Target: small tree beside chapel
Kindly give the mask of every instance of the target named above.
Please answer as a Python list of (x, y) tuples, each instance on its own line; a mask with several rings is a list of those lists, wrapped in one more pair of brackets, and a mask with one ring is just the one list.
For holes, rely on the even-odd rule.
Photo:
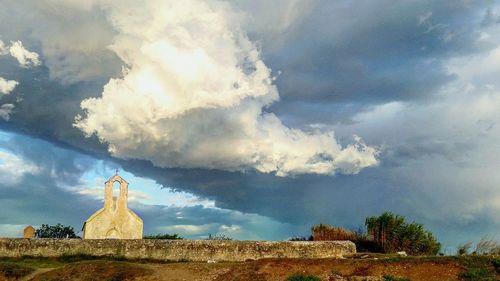
[(35, 236), (38, 238), (79, 238), (75, 233), (73, 227), (69, 226), (65, 226), (61, 224), (59, 224), (51, 226), (46, 224), (42, 224), (42, 226), (35, 231)]

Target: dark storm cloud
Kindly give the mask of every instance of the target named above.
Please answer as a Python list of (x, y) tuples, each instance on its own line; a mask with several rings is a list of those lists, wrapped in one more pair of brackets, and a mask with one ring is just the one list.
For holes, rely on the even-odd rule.
[[(265, 59), (274, 71), (283, 71), (278, 77), (277, 83), (282, 101), (273, 105), (273, 111), (295, 123), (300, 123), (304, 117), (302, 102), (308, 107), (317, 109), (310, 112), (303, 122), (342, 122), (346, 115), (340, 117), (335, 114), (321, 114), (344, 104), (354, 109), (348, 115), (367, 106), (392, 101), (430, 100), (437, 89), (455, 78), (442, 65), (447, 59), (454, 56), (485, 51), (495, 46), (488, 44), (478, 44), (476, 39), (479, 35), (483, 15), (488, 7), (487, 2), (478, 1), (471, 4), (460, 2), (419, 1), (400, 3), (385, 1), (367, 1), (362, 4), (350, 5), (342, 1), (324, 1), (316, 5), (316, 9), (290, 29), (262, 42)], [(280, 42), (283, 48), (268, 48), (274, 42)]]
[(16, 63), (10, 57), (0, 57), (0, 75), (19, 82), (18, 86), (8, 95), (2, 96), (1, 103), (13, 103), (15, 107), (8, 121), (0, 120), (0, 124), (2, 128), (38, 137), (64, 145), (65, 143), (77, 148), (82, 148), (87, 151), (106, 154), (106, 147), (98, 142), (95, 138), (83, 138), (81, 131), (72, 126), (75, 116), (81, 112), (80, 103), (84, 98), (98, 96), (103, 86), (107, 82), (106, 78), (97, 81), (76, 83), (64, 85), (59, 81), (50, 79), (49, 70), (44, 66), (31, 69), (24, 69), (17, 67)]

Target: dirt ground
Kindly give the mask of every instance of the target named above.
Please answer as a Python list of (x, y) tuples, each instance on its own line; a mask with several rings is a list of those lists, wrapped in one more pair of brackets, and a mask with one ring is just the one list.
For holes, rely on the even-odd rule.
[(443, 257), (421, 258), (372, 257), (364, 258), (354, 257), (346, 259), (267, 259), (237, 263), (220, 262), (216, 263), (182, 262), (163, 263), (139, 261), (93, 260), (84, 260), (68, 262), (63, 262), (46, 260), (42, 262), (19, 260), (18, 262), (11, 260), (7, 262), (31, 268), (30, 274), (23, 276), (7, 276), (0, 271), (0, 281), (8, 280), (37, 281), (74, 280), (79, 281), (110, 280), (117, 281), (121, 280), (154, 281), (166, 280), (173, 281), (193, 281), (200, 280), (227, 281), (231, 280), (252, 281), (269, 280), (283, 281), (292, 274), (298, 273), (308, 275), (315, 275), (324, 280), (383, 280), (381, 276), (388, 275), (397, 278), (406, 278), (412, 281), (435, 281), (476, 280), (459, 278), (460, 274), (469, 270), (471, 266), (484, 268), (492, 272), (490, 278), (477, 280), (500, 280), (500, 276), (493, 267), (488, 265), (488, 260), (467, 260), (451, 257)]

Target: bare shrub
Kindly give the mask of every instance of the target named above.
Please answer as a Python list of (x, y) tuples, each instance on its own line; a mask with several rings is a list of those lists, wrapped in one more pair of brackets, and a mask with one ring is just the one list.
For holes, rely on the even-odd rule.
[(213, 234), (209, 233), (208, 237), (204, 240), (223, 240), (227, 241), (229, 240), (233, 240), (233, 238), (229, 237), (224, 234)]
[(490, 237), (483, 237), (476, 245), (474, 253), (480, 255), (489, 255), (500, 254), (500, 243), (498, 242), (494, 239)]
[(467, 242), (458, 246), (457, 251), (457, 255), (467, 255), (470, 253), (470, 249), (471, 249), (473, 244), (470, 240), (469, 242)]
[(314, 241), (321, 241), (342, 240), (350, 240), (352, 241), (357, 239), (357, 235), (353, 232), (340, 227), (336, 227), (326, 224), (318, 224), (320, 225), (313, 226), (311, 230), (312, 232), (312, 236)]

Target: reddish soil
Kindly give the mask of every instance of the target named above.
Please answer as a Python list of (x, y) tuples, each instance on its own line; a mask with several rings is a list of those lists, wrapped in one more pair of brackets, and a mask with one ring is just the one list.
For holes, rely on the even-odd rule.
[[(403, 277), (408, 278), (413, 281), (451, 281), (460, 280), (457, 275), (465, 270), (456, 262), (449, 260), (436, 261), (424, 260), (407, 260), (403, 259), (395, 261), (344, 259), (344, 260), (325, 259), (321, 260), (274, 259), (272, 260), (261, 260), (253, 262), (252, 266), (238, 267), (234, 268), (225, 275), (215, 280), (284, 280), (292, 274), (297, 273), (308, 275), (315, 275), (319, 277), (323, 280), (329, 280), (332, 275), (349, 276), (373, 276), (380, 277), (384, 275), (391, 275), (395, 277)], [(252, 278), (245, 278), (249, 273), (253, 273)]]
[[(228, 263), (224, 262), (216, 263), (187, 262), (167, 263), (151, 263), (144, 261), (111, 261), (99, 260), (74, 262), (60, 265), (53, 269), (43, 271), (29, 279), (8, 279), (12, 280), (31, 280), (35, 281), (68, 280), (82, 281), (101, 280), (115, 280), (158, 281), (162, 280), (177, 281), (193, 281), (200, 280), (227, 281), (231, 280), (250, 281), (284, 281), (289, 276), (296, 273), (319, 276), (322, 280), (342, 280), (341, 276), (345, 277), (358, 276), (357, 280), (368, 280), (360, 277), (365, 276), (381, 277), (385, 275), (401, 278), (407, 278), (412, 281), (460, 281), (459, 274), (467, 270), (464, 265), (464, 259), (445, 257), (419, 258), (376, 258), (372, 257), (362, 259), (358, 258), (342, 259), (268, 259), (238, 263)], [(500, 280), (500, 275), (497, 274), (490, 280)]]

